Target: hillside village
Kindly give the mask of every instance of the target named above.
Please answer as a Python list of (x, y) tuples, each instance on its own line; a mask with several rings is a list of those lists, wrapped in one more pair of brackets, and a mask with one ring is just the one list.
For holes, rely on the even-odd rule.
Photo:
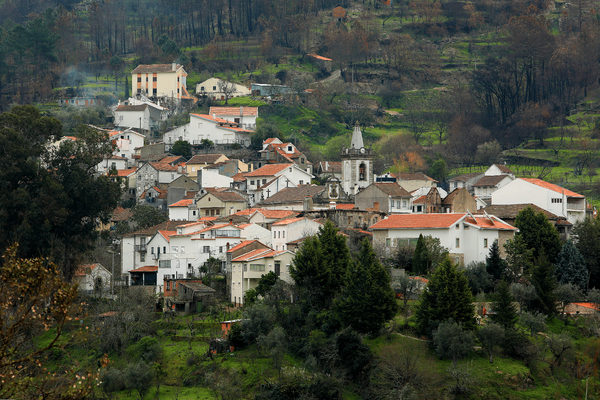
[(600, 169), (599, 74), (600, 25), (592, 2), (487, 2), (356, 0), (289, 1), (251, 0), (188, 2), (141, 1), (9, 0), (0, 3), (0, 246), (0, 398), (34, 399), (348, 399), (600, 399), (600, 219), (597, 214)]

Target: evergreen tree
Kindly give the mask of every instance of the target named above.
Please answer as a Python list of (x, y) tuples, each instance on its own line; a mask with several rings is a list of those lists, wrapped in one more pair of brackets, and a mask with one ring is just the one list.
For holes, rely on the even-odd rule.
[(425, 274), (427, 270), (427, 266), (426, 253), (427, 251), (425, 246), (424, 239), (422, 234), (420, 234), (417, 242), (413, 256), (412, 263), (412, 272), (417, 275)]
[(542, 249), (550, 263), (554, 263), (561, 248), (560, 236), (557, 230), (549, 221), (545, 215), (541, 212), (536, 213), (530, 206), (518, 213), (515, 222), (515, 226), (520, 230), (514, 235), (524, 241), (528, 249), (532, 249), (534, 259), (539, 259)]
[(461, 323), (465, 329), (471, 330), (476, 328), (474, 312), (473, 300), (467, 279), (463, 272), (458, 270), (451, 260), (447, 257), (444, 261), (435, 271), (431, 277), (428, 284), (421, 297), (421, 302), (416, 314), (417, 326), (419, 333), (430, 336), (440, 323), (451, 318), (457, 323)]
[(316, 237), (306, 239), (294, 259), (290, 274), (299, 290), (302, 299), (308, 307), (314, 310), (322, 310), (328, 308), (332, 305), (333, 299), (340, 289), (350, 261), (349, 252), (344, 237), (337, 234), (338, 229), (328, 220), (320, 230)]
[(171, 149), (171, 153), (175, 155), (177, 155), (187, 158), (185, 159), (190, 159), (192, 156), (192, 150), (191, 145), (188, 141), (182, 140), (177, 140), (173, 145)]
[(507, 266), (506, 261), (500, 257), (500, 250), (499, 245), (497, 239), (491, 245), (489, 253), (486, 257), (486, 270), (492, 277), (495, 282), (502, 280), (506, 272)]
[(586, 288), (600, 287), (600, 219), (596, 218), (586, 218), (585, 220), (577, 223), (576, 224), (573, 230), (573, 236), (576, 237), (576, 246), (583, 257), (588, 271), (588, 287)]
[(553, 265), (546, 257), (544, 252), (542, 251), (536, 262), (531, 278), (532, 283), (536, 290), (537, 297), (532, 303), (532, 309), (540, 312), (548, 316), (553, 316), (557, 314), (556, 304), (557, 298), (556, 300), (555, 290), (557, 286), (557, 283)]
[(389, 320), (395, 315), (397, 308), (389, 274), (380, 263), (367, 238), (362, 243), (361, 250), (355, 261), (351, 262), (346, 274), (345, 283), (339, 297), (335, 299), (334, 308), (335, 314), (343, 326), (349, 326), (360, 333), (376, 334), (383, 326)]
[(557, 258), (556, 267), (556, 275), (559, 283), (571, 283), (583, 290), (587, 287), (588, 273), (583, 257), (579, 251), (574, 245), (572, 241), (568, 240), (563, 246)]
[(495, 312), (490, 316), (493, 321), (501, 325), (506, 329), (513, 328), (518, 320), (518, 315), (516, 307), (514, 303), (515, 299), (513, 297), (508, 283), (503, 280), (499, 284), (493, 298), (492, 308)]

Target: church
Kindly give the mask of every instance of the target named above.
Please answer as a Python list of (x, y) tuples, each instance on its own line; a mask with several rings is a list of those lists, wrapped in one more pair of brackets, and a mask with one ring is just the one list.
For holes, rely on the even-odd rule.
[(374, 154), (371, 147), (365, 148), (361, 131), (357, 121), (354, 128), (350, 147), (342, 147), (341, 155), (342, 163), (342, 188), (348, 195), (353, 196), (363, 189), (372, 184), (374, 180), (373, 163)]

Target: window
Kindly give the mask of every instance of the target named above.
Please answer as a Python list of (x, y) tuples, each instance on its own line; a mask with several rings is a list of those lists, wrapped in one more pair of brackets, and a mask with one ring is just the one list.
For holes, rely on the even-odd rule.
[(170, 268), (171, 266), (171, 261), (169, 260), (162, 260), (160, 261), (159, 262), (159, 268)]
[(167, 281), (166, 284), (166, 290), (169, 291), (171, 290), (170, 287), (171, 282), (169, 281)]
[(288, 151), (291, 152), (293, 151), (292, 146), (288, 146)]
[(406, 208), (407, 206), (407, 202), (408, 201), (404, 200), (402, 202), (402, 208)]
[(174, 253), (178, 253), (178, 248), (177, 246), (173, 246), (172, 248), (172, 252)]
[(299, 180), (299, 185), (302, 185), (303, 184), (303, 180)]
[(151, 247), (151, 254), (154, 254), (154, 247)]
[(455, 229), (458, 229), (456, 230), (460, 229), (460, 225), (458, 224), (456, 224), (455, 227)]
[(177, 82), (180, 82), (180, 78), (179, 75), (177, 78)]
[(461, 239), (457, 238), (455, 240), (455, 248), (460, 248), (460, 240)]
[(276, 251), (278, 251), (278, 245), (276, 245)]
[(155, 88), (153, 88), (153, 95), (155, 95), (156, 97), (157, 93), (157, 89)]
[(278, 238), (281, 238), (281, 231), (278, 231)]
[(390, 247), (391, 243), (391, 239), (390, 238), (386, 238), (386, 247)]
[(265, 265), (263, 264), (250, 264), (250, 271), (265, 271)]
[(217, 209), (216, 211), (216, 215), (219, 216), (220, 214), (220, 209)]
[(138, 83), (141, 83), (142, 82), (142, 78), (140, 77), (138, 77), (137, 80)]
[(486, 238), (484, 238), (483, 245), (484, 243), (484, 248), (487, 248), (488, 246), (488, 239)]
[(359, 180), (361, 181), (365, 181), (366, 179), (366, 167), (364, 163), (361, 163), (359, 167)]
[(148, 77), (146, 75), (146, 82), (148, 82)]
[(266, 184), (267, 180), (268, 179), (262, 179), (262, 183), (263, 185)]
[(250, 182), (250, 185), (254, 185), (255, 183), (252, 179)]
[(282, 237), (285, 238), (285, 231), (282, 231)]
[(562, 198), (552, 198), (551, 201), (551, 203), (557, 204), (558, 203), (562, 203)]
[(223, 246), (219, 246), (219, 253), (223, 253)]
[(166, 253), (166, 246), (163, 246), (163, 253), (167, 254)]
[(145, 262), (145, 253), (141, 253), (140, 256), (140, 262)]
[(213, 86), (213, 89), (211, 90), (215, 91), (216, 90), (216, 86)]
[(204, 86), (201, 86), (200, 90), (203, 91), (205, 90)]
[(209, 209), (205, 210), (205, 216), (209, 216), (210, 215), (210, 211), (208, 210)]
[(276, 231), (273, 231), (273, 238), (274, 238), (278, 237), (277, 236), (276, 237), (277, 233)]
[(157, 82), (157, 77), (153, 77), (153, 82)]
[(234, 122), (236, 123), (240, 123), (240, 118), (234, 118)]
[(210, 253), (210, 246), (203, 246), (203, 253)]
[(180, 249), (180, 251), (182, 254), (185, 253), (185, 246), (181, 246)]
[(197, 212), (196, 210), (193, 210), (192, 213), (193, 216), (196, 216)]

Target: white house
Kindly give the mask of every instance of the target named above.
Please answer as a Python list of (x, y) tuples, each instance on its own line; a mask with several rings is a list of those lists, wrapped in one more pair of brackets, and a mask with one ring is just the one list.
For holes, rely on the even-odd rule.
[(112, 276), (111, 272), (99, 263), (93, 263), (95, 264), (82, 265), (75, 271), (74, 280), (78, 285), (78, 290), (88, 293), (96, 292), (97, 293), (107, 292), (111, 289)]
[(292, 284), (292, 280), (289, 271), (294, 255), (291, 251), (276, 251), (272, 249), (262, 249), (252, 250), (244, 254), (232, 259), (231, 284), (230, 301), (237, 305), (243, 305), (246, 291), (256, 287), (262, 276), (267, 274), (272, 271), (283, 280)]
[(586, 213), (586, 198), (582, 195), (548, 182), (539, 179), (529, 178), (518, 178), (496, 191), (492, 195), (492, 205), (505, 205), (531, 203), (553, 214), (566, 218), (568, 222), (574, 224), (585, 219)]
[(193, 204), (193, 199), (183, 199), (179, 201), (168, 206), (169, 212), (169, 220), (193, 221), (198, 220), (197, 211), (194, 219), (190, 218), (195, 216), (194, 215), (190, 215), (190, 211), (189, 207)]
[(245, 174), (247, 185), (247, 192), (252, 195), (251, 200), (252, 205), (263, 200), (267, 199), (284, 188), (297, 186), (311, 183), (312, 175), (305, 171), (295, 164), (268, 164), (249, 173)]
[(163, 140), (168, 151), (176, 141), (186, 141), (193, 145), (201, 145), (203, 139), (209, 140), (216, 144), (238, 144), (246, 146), (250, 144), (252, 131), (242, 128), (239, 123), (221, 118), (203, 114), (190, 114), (190, 122), (184, 125), (165, 133)]
[(272, 239), (272, 245), (276, 251), (283, 250), (287, 250), (286, 243), (307, 237), (316, 235), (322, 225), (316, 221), (306, 218), (291, 218), (276, 222), (271, 225)]
[(217, 107), (210, 107), (208, 114), (214, 118), (220, 118), (228, 121), (237, 123), (242, 129), (253, 130), (256, 128), (256, 120), (258, 117), (258, 107), (238, 106), (240, 107), (215, 106)]
[(150, 102), (143, 102), (140, 104), (118, 105), (114, 112), (114, 120), (115, 126), (126, 128), (137, 128), (146, 132), (159, 130), (160, 124), (168, 118), (168, 113), (167, 109)]
[(145, 136), (131, 129), (127, 129), (123, 131), (113, 131), (109, 132), (109, 137), (116, 147), (113, 154), (127, 159), (127, 167), (131, 167), (135, 165), (134, 157), (136, 154), (135, 148), (140, 148), (144, 146)]
[(101, 175), (105, 175), (112, 170), (123, 170), (128, 168), (128, 163), (126, 158), (119, 156), (115, 155), (111, 155), (104, 158), (96, 167), (96, 172)]
[(236, 97), (250, 95), (252, 91), (248, 87), (230, 82), (225, 81), (214, 77), (197, 84), (196, 89), (196, 94), (206, 96), (210, 99), (215, 100), (225, 100), (226, 95), (223, 91), (223, 87), (226, 86), (230, 92), (228, 97)]
[(374, 224), (370, 228), (373, 232), (373, 247), (384, 249), (390, 255), (400, 246), (415, 246), (420, 234), (440, 239), (440, 244), (449, 250), (449, 254), (453, 261), (467, 266), (471, 262), (484, 262), (489, 253), (489, 249), (494, 241), (498, 240), (501, 249), (507, 240), (513, 238), (516, 228), (508, 224), (495, 216), (481, 215), (474, 216), (468, 213), (444, 214), (433, 213), (429, 214), (395, 214)]

